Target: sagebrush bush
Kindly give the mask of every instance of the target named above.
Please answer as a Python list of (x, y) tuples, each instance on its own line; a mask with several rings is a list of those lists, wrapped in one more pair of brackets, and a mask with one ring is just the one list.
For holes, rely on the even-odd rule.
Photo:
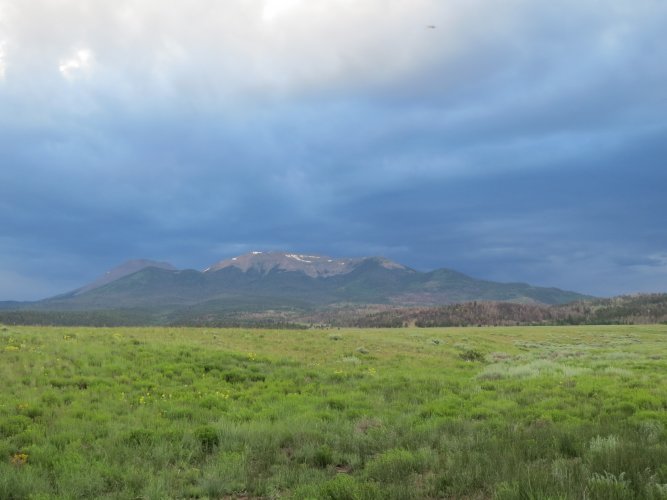
[(593, 500), (625, 500), (634, 498), (634, 494), (631, 490), (629, 481), (624, 478), (625, 474), (621, 473), (616, 475), (606, 472), (603, 474), (594, 473), (588, 481), (588, 496)]

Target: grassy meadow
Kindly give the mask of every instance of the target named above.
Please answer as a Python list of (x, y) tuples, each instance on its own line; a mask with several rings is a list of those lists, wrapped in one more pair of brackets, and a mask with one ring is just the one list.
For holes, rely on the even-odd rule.
[(315, 498), (320, 499), (483, 498), (667, 499), (667, 325), (642, 326), (398, 329), (278, 331), (233, 329), (0, 327), (0, 499), (44, 498)]

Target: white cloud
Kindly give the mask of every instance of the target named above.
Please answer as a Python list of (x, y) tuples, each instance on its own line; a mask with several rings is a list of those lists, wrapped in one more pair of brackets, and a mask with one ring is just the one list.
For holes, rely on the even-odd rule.
[[(33, 0), (12, 3), (9, 22), (12, 47), (16, 47), (15, 63), (32, 70), (54, 66), (68, 79), (79, 77), (89, 71), (94, 52), (96, 64), (105, 67), (105, 75), (114, 78), (113, 88), (133, 89), (142, 94), (150, 85), (180, 93), (185, 89), (191, 94), (222, 95), (282, 93), (332, 86), (369, 84), (390, 80), (427, 65), (440, 55), (457, 51), (481, 32), (475, 25), (480, 0), (454, 0), (445, 6), (438, 0), (370, 0), (363, 2), (343, 0), (195, 0), (188, 2), (129, 0), (91, 4), (85, 0)], [(71, 47), (86, 47), (85, 51), (72, 54)], [(440, 30), (426, 30), (426, 24), (437, 24)]]
[(68, 80), (73, 80), (77, 78), (88, 76), (90, 74), (94, 61), (93, 53), (87, 49), (79, 49), (69, 56), (59, 62), (58, 68), (62, 76)]
[(6, 76), (6, 52), (5, 45), (6, 47), (6, 42), (2, 41), (1, 43), (0, 41), (0, 81), (4, 80)]
[[(657, 6), (630, 17), (621, 8), (591, 14), (591, 1), (567, 1), (556, 10), (546, 4), (523, 0), (491, 3), (485, 0), (364, 0), (193, 0), (189, 2), (146, 0), (121, 0), (91, 4), (88, 0), (32, 0), (28, 2), (0, 1), (0, 11), (12, 49), (12, 69), (35, 81), (35, 72), (54, 67), (68, 80), (89, 76), (93, 68), (105, 76), (98, 79), (100, 94), (125, 99), (166, 98), (187, 95), (190, 103), (236, 102), (241, 95), (252, 100), (323, 92), (328, 95), (353, 90), (398, 87), (417, 95), (426, 90), (443, 94), (477, 89), (486, 82), (501, 92), (504, 84), (516, 89), (516, 74), (536, 83), (529, 88), (540, 88), (540, 71), (551, 82), (555, 73), (570, 82), (573, 76), (563, 68), (572, 66), (572, 48), (590, 66), (585, 54), (595, 52), (596, 43), (576, 45), (599, 37), (619, 39), (649, 18), (659, 18), (667, 9)], [(634, 5), (630, 0), (619, 0), (618, 5)], [(72, 47), (85, 47), (72, 54)]]
[(7, 28), (6, 30), (7, 7), (2, 4), (1, 0), (0, 1), (0, 81), (3, 81), (6, 77), (6, 70), (7, 66), (6, 59), (6, 50), (7, 42), (4, 38), (6, 35)]
[(290, 11), (302, 4), (303, 0), (265, 0), (262, 12), (262, 19), (264, 22), (271, 23), (284, 16), (289, 15)]

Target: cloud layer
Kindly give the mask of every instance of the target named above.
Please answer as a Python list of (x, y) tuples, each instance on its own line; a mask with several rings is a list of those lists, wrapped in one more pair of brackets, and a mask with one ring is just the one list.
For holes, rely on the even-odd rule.
[(666, 3), (659, 1), (543, 1), (335, 0), (228, 0), (87, 2), (83, 0), (0, 0), (0, 300), (37, 298), (74, 287), (120, 261), (139, 256), (167, 260), (184, 267), (203, 267), (218, 259), (252, 249), (279, 249), (347, 255), (383, 254), (417, 268), (452, 267), (479, 277), (552, 285), (602, 295), (667, 289), (667, 231), (664, 227), (667, 147), (667, 74)]

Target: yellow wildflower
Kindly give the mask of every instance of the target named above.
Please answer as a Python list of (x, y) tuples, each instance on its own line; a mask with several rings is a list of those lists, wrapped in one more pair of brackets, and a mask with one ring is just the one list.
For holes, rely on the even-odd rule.
[(28, 453), (19, 452), (14, 454), (11, 458), (11, 462), (12, 464), (17, 466), (21, 466), (26, 464), (28, 460)]

